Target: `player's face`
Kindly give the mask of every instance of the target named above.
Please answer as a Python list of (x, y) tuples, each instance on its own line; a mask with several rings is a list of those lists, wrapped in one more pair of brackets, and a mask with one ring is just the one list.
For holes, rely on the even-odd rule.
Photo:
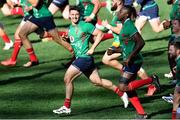
[(78, 23), (80, 17), (80, 13), (76, 10), (71, 10), (70, 12), (70, 16), (71, 22), (75, 24)]
[(176, 51), (174, 45), (170, 45), (168, 53), (170, 54), (170, 57), (176, 57)]
[(122, 8), (119, 12), (118, 15), (118, 19), (121, 21), (125, 21), (123, 20), (127, 19), (127, 14), (128, 16), (127, 12), (128, 11)]
[(123, 6), (123, 2), (120, 0), (112, 0), (111, 5), (111, 10), (113, 11), (117, 10), (118, 7), (122, 7)]
[(176, 33), (180, 32), (180, 22), (177, 20), (173, 20), (172, 22), (173, 28), (173, 32)]
[(117, 9), (118, 5), (117, 3), (119, 2), (116, 0), (112, 0), (111, 5), (111, 10), (114, 11)]

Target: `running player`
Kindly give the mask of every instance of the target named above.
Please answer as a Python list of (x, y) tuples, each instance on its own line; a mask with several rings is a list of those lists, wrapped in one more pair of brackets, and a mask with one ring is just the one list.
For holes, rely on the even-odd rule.
[(165, 20), (161, 23), (160, 21), (159, 14), (159, 9), (157, 3), (153, 0), (136, 0), (137, 4), (140, 4), (141, 5), (141, 9), (139, 13), (139, 17), (137, 18), (135, 22), (135, 26), (136, 26), (140, 34), (141, 32), (141, 31), (147, 20), (148, 20), (154, 32), (160, 32), (164, 30), (165, 29), (166, 29), (164, 25), (162, 25), (169, 21)]
[[(73, 47), (76, 58), (74, 61), (67, 70), (65, 74), (64, 78), (66, 89), (66, 97), (64, 102), (64, 106), (63, 106), (58, 109), (53, 110), (53, 112), (57, 114), (61, 114), (66, 113), (66, 114), (71, 113), (71, 107), (70, 109), (73, 91), (73, 80), (79, 76), (82, 72), (94, 85), (100, 86), (102, 87), (113, 91), (120, 96), (122, 96), (125, 107), (127, 107), (128, 103), (126, 93), (121, 93), (118, 88), (118, 87), (114, 85), (111, 81), (105, 79), (101, 79), (98, 73), (98, 71), (94, 63), (94, 59), (92, 55), (93, 54), (96, 47), (100, 42), (102, 38), (103, 35), (101, 31), (97, 29), (91, 24), (80, 20), (80, 12), (77, 6), (70, 8), (70, 18), (72, 23), (69, 28), (69, 31), (68, 36), (70, 40), (72, 47)], [(90, 35), (95, 35), (96, 39), (90, 49), (89, 48)]]
[[(118, 12), (124, 5), (125, 4), (123, 0), (112, 0), (111, 10), (115, 13), (113, 18), (111, 22), (111, 24), (107, 24), (109, 23), (106, 21), (101, 22), (103, 23), (104, 27), (108, 27), (106, 28), (109, 29), (113, 31), (114, 38), (114, 42), (113, 42), (111, 47), (107, 50), (102, 59), (102, 61), (103, 63), (112, 67), (120, 71), (122, 75), (122, 71), (123, 65), (117, 60), (120, 55), (121, 55), (120, 46), (119, 36), (118, 34), (120, 33), (122, 26), (121, 22), (117, 19), (117, 14)], [(148, 77), (148, 76), (143, 68), (141, 68), (138, 72), (138, 76), (142, 79), (147, 79)], [(147, 96), (152, 96), (156, 90), (156, 87), (152, 85), (149, 85), (148, 87), (148, 91), (146, 95)]]
[(27, 4), (27, 0), (20, 0), (20, 2), (19, 0), (20, 4), (22, 7), (24, 11), (24, 16), (21, 22), (17, 28), (16, 29), (14, 36), (15, 41), (14, 43), (14, 47), (11, 57), (9, 59), (2, 61), (1, 62), (2, 65), (7, 66), (15, 66), (16, 64), (17, 57), (20, 50), (22, 46), (22, 41), (19, 36), (19, 32), (22, 28), (22, 26), (26, 23), (27, 19), (32, 15), (29, 13), (32, 13), (32, 10), (29, 9), (30, 10), (26, 11), (27, 9), (25, 9), (29, 7), (27, 6), (31, 6), (31, 4)]
[(4, 28), (3, 24), (0, 22), (0, 36), (4, 42), (5, 44), (4, 48), (2, 49), (4, 50), (8, 50), (13, 47), (13, 43), (8, 36), (5, 31)]
[[(33, 8), (33, 15), (35, 16), (32, 16), (28, 17), (28, 20), (30, 21), (23, 22), (22, 21), (23, 25), (20, 25), (16, 32), (18, 34), (15, 34), (16, 40), (17, 41), (15, 45), (16, 46), (13, 52), (11, 59), (4, 61), (1, 62), (1, 64), (8, 66), (17, 64), (16, 63), (16, 59), (19, 51), (21, 47), (21, 41), (22, 41), (25, 48), (29, 55), (30, 59), (30, 61), (25, 64), (24, 67), (30, 67), (38, 64), (38, 60), (35, 54), (31, 44), (27, 38), (27, 34), (28, 35), (34, 31), (40, 26), (42, 28), (46, 27), (47, 31), (50, 32), (51, 36), (53, 36), (55, 41), (59, 44), (63, 44), (67, 49), (71, 51), (72, 49), (70, 45), (66, 42), (62, 40), (60, 36), (57, 34), (57, 30), (53, 28), (55, 28), (55, 26), (52, 15), (49, 11), (44, 2), (45, 1), (41, 1), (39, 2), (43, 2), (43, 4), (40, 9)], [(24, 6), (24, 9), (28, 11), (32, 8), (31, 6), (27, 6), (27, 1), (25, 0), (21, 2)], [(49, 21), (45, 24), (42, 22), (46, 22), (47, 19)], [(42, 18), (39, 18), (37, 17), (41, 17)], [(35, 2), (37, 2), (36, 0)], [(29, 19), (30, 18), (32, 19)], [(31, 21), (33, 22), (30, 22)], [(47, 24), (48, 23), (50, 24)], [(27, 29), (28, 28), (30, 29)], [(19, 38), (21, 39), (18, 39)]]
[(144, 45), (145, 44), (143, 39), (134, 25), (133, 20), (132, 22), (131, 18), (134, 12), (135, 14), (135, 9), (130, 6), (125, 6), (119, 11), (118, 15), (118, 19), (122, 22), (123, 26), (119, 35), (119, 37), (122, 49), (123, 61), (124, 61), (123, 72), (122, 76), (119, 81), (119, 87), (121, 91), (123, 91), (127, 92), (130, 101), (131, 103), (132, 100), (137, 102), (132, 102), (132, 103), (136, 110), (138, 114), (138, 117), (143, 118), (147, 118), (147, 115), (144, 110), (139, 100), (135, 90), (140, 87), (150, 84), (155, 83), (157, 89), (160, 89), (160, 86), (157, 76), (148, 77), (147, 79), (139, 80), (135, 80), (137, 75), (137, 73), (141, 67), (143, 62), (143, 60), (142, 56), (140, 52)]

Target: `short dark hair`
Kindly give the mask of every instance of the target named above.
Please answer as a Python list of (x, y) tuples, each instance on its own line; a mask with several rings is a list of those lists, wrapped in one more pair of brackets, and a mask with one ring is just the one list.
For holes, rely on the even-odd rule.
[(176, 41), (174, 44), (174, 45), (176, 49), (180, 49), (180, 41)]
[(70, 6), (70, 7), (69, 11), (74, 10), (78, 11), (80, 14), (80, 8), (77, 6)]

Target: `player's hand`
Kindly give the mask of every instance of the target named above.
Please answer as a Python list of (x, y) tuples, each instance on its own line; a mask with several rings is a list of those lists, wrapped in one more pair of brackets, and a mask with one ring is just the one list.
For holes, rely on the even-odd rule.
[(108, 24), (108, 21), (107, 20), (103, 20), (102, 23), (102, 24), (105, 28)]
[(68, 39), (68, 33), (63, 33), (62, 36), (63, 38)]
[(128, 67), (133, 63), (131, 61), (128, 57), (128, 59), (124, 61), (124, 64)]
[(32, 10), (32, 6), (25, 6), (25, 8), (24, 8), (26, 12), (28, 12)]
[(176, 65), (173, 69), (173, 72), (176, 73)]
[(87, 53), (85, 54), (90, 55), (91, 55), (95, 52), (94, 51), (93, 49), (89, 49)]
[(86, 16), (85, 18), (84, 16), (85, 22), (91, 22), (92, 20), (92, 18), (88, 16)]

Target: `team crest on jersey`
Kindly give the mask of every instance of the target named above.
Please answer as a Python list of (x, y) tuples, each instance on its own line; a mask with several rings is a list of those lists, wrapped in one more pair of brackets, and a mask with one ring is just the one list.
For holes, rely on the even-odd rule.
[(72, 36), (70, 36), (70, 41), (73, 42), (74, 42), (74, 37)]

